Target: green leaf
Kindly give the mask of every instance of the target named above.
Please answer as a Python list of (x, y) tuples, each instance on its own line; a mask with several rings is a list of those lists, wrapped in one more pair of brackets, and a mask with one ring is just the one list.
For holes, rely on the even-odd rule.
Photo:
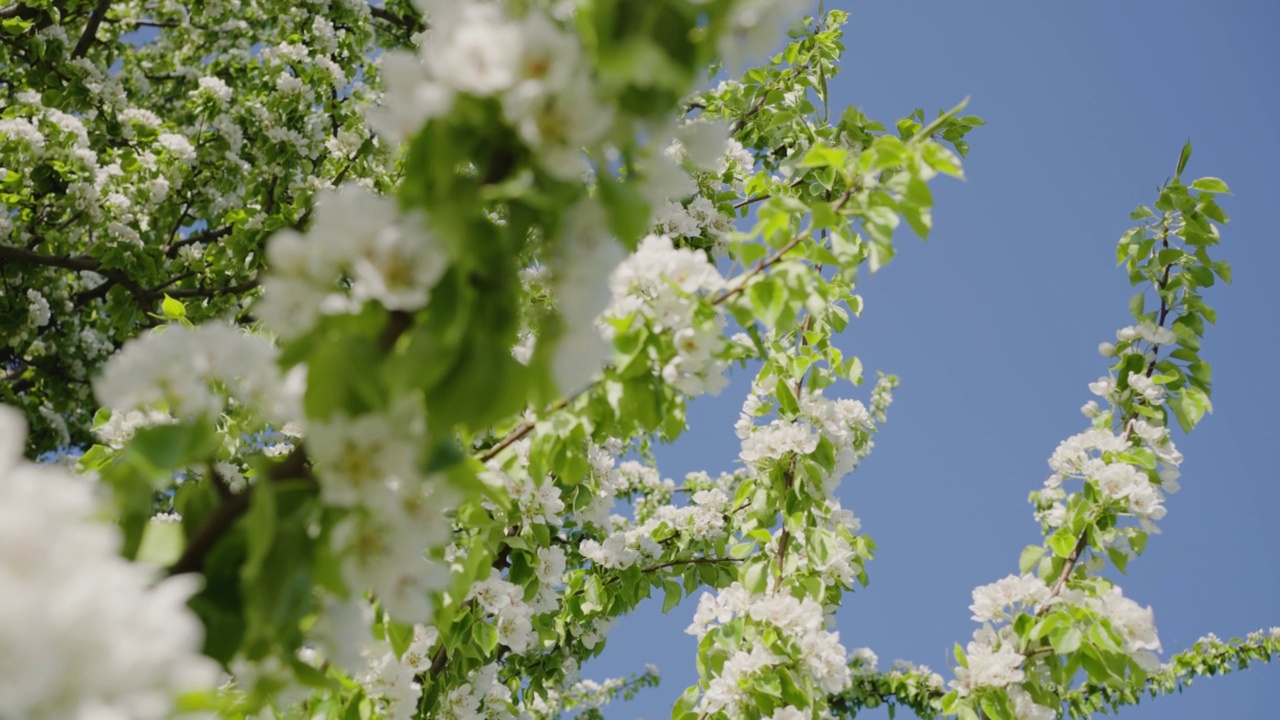
[(1226, 194), (1230, 193), (1228, 185), (1221, 179), (1214, 177), (1204, 177), (1196, 180), (1191, 184), (1191, 188), (1196, 190), (1220, 194)]
[(1222, 280), (1228, 284), (1232, 284), (1232, 273), (1230, 265), (1227, 261), (1220, 260), (1209, 263), (1212, 269)]
[(663, 580), (664, 594), (664, 599), (662, 612), (666, 613), (675, 608), (680, 602), (683, 596), (681, 587), (679, 583), (670, 579)]
[(1192, 145), (1188, 139), (1182, 150), (1178, 162), (1175, 177), (1180, 177), (1192, 153)]
[[(202, 423), (193, 425), (165, 425), (148, 428), (138, 432), (128, 446), (129, 458), (142, 461), (147, 468), (157, 474), (170, 472), (201, 459), (215, 449), (217, 439), (207, 426)], [(154, 482), (161, 477), (151, 477)]]
[(763, 562), (753, 562), (745, 565), (741, 573), (741, 581), (744, 588), (751, 594), (763, 594), (767, 587), (767, 564)]
[(137, 560), (143, 562), (162, 567), (168, 566), (178, 559), (185, 545), (184, 536), (181, 524), (176, 522), (149, 522), (143, 533), (142, 539), (137, 554)]
[(1141, 319), (1144, 313), (1145, 307), (1145, 292), (1140, 292), (1131, 297), (1128, 306), (1130, 314), (1136, 319)]
[(785, 295), (776, 279), (769, 277), (754, 282), (747, 291), (754, 311), (759, 319), (767, 326), (772, 327), (776, 324), (786, 303)]
[(1116, 548), (1112, 547), (1107, 549), (1108, 555), (1115, 566), (1122, 574), (1126, 573), (1128, 557), (1124, 552)]
[(1185, 268), (1185, 272), (1188, 273), (1198, 286), (1205, 287), (1211, 287), (1214, 283), (1214, 276), (1210, 268), (1200, 265)]
[(1191, 376), (1206, 386), (1212, 382), (1212, 372), (1210, 364), (1204, 361), (1197, 361), (1190, 364), (1187, 369)]
[(241, 571), (243, 580), (247, 583), (252, 583), (257, 580), (267, 556), (273, 547), (276, 528), (276, 512), (275, 494), (271, 483), (261, 483), (255, 487), (251, 497), (250, 507), (246, 517), (246, 523), (248, 554)]
[(394, 621), (389, 621), (386, 625), (387, 636), (393, 651), (397, 657), (402, 656), (412, 643), (414, 635), (414, 627), (410, 624), (399, 623)]
[(1020, 572), (1025, 574), (1029, 572), (1040, 560), (1045, 555), (1046, 551), (1044, 547), (1039, 545), (1028, 545), (1021, 554), (1019, 562)]
[(1201, 420), (1205, 414), (1212, 412), (1212, 405), (1206, 392), (1192, 385), (1183, 389), (1180, 395), (1169, 403), (1183, 431), (1190, 433)]
[(1050, 641), (1056, 653), (1062, 655), (1066, 655), (1075, 652), (1080, 646), (1083, 639), (1083, 635), (1080, 630), (1074, 627), (1062, 627), (1050, 637)]
[(784, 417), (795, 417), (799, 412), (799, 407), (798, 402), (790, 387), (788, 382), (779, 381), (775, 388), (775, 396), (778, 401), (780, 410)]
[(1064, 527), (1056, 532), (1048, 538), (1048, 543), (1057, 557), (1066, 558), (1070, 556), (1076, 545), (1078, 538), (1069, 531), (1069, 529)]
[(805, 168), (831, 167), (842, 168), (847, 161), (848, 151), (842, 148), (835, 148), (819, 144), (812, 147), (806, 154), (800, 163), (800, 167)]
[(906, 198), (908, 202), (924, 207), (930, 207), (934, 204), (932, 194), (927, 182), (918, 176), (913, 176), (908, 182), (906, 190)]
[(872, 273), (876, 272), (891, 261), (895, 252), (891, 242), (873, 239), (869, 246), (869, 266)]

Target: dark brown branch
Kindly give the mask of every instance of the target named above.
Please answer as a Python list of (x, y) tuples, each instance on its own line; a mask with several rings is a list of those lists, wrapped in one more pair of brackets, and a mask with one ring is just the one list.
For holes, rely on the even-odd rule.
[[(218, 488), (221, 501), (197, 532), (176, 562), (167, 569), (169, 576), (202, 571), (205, 558), (249, 507), (252, 489), (236, 494), (230, 493), (228, 488)], [(271, 467), (264, 481), (279, 481), (302, 478), (311, 479), (306, 452), (300, 444), (279, 464)], [(214, 482), (219, 483), (220, 479), (215, 475)]]
[[(1049, 598), (1056, 598), (1069, 578), (1071, 573), (1078, 562), (1087, 544), (1087, 531), (1081, 533), (1079, 538), (1054, 584), (1050, 589)], [(1046, 602), (1036, 614), (1041, 614), (1047, 610), (1049, 606)]]
[(84, 57), (96, 38), (96, 34), (110, 6), (110, 0), (99, 0), (88, 19), (86, 26), (71, 54), (72, 59)]
[(402, 28), (412, 33), (418, 33), (424, 31), (428, 25), (419, 18), (398, 15), (392, 12), (384, 6), (374, 6), (370, 5), (370, 10), (373, 17), (385, 21)]
[(215, 230), (198, 233), (170, 243), (166, 249), (166, 255), (173, 257), (181, 247), (198, 243), (206, 243), (215, 241), (232, 234), (233, 230), (232, 226), (225, 226)]
[(99, 271), (100, 263), (91, 257), (83, 256), (72, 256), (68, 257), (44, 254), (18, 247), (6, 245), (0, 245), (0, 259), (79, 271)]
[(260, 284), (259, 277), (254, 278), (234, 285), (211, 287), (184, 288), (174, 289), (167, 292), (149, 291), (145, 294), (153, 300), (166, 294), (174, 298), (193, 298), (214, 297), (222, 295), (245, 293), (255, 288)]
[(718, 305), (746, 289), (753, 277), (778, 262), (791, 250), (804, 240), (811, 236), (807, 231), (798, 235), (769, 257), (762, 259), (749, 270), (741, 275), (734, 287), (724, 292), (711, 301), (711, 305)]
[(161, 292), (167, 288), (172, 286), (184, 280), (194, 277), (199, 274), (195, 271), (188, 271), (172, 278), (158, 285), (147, 289), (147, 293), (154, 293)]
[(734, 563), (743, 562), (745, 558), (696, 557), (698, 558), (676, 559), (641, 568), (641, 573), (647, 573), (652, 572), (669, 567), (692, 564), (705, 564)]
[(249, 506), (250, 495), (247, 491), (224, 498), (205, 521), (179, 558), (168, 570), (169, 576), (202, 571), (205, 557)]
[(388, 351), (392, 349), (401, 335), (413, 325), (413, 315), (407, 311), (397, 310), (390, 313), (387, 323), (379, 337), (379, 346), (384, 350)]
[[(98, 260), (85, 256), (61, 256), (45, 254), (14, 246), (0, 245), (0, 261), (7, 260), (77, 271), (89, 271), (98, 273), (107, 278), (109, 283), (124, 286), (142, 305), (148, 301), (149, 296), (147, 291), (123, 272), (119, 270), (102, 268)], [(110, 288), (99, 286), (91, 290), (76, 296), (78, 300), (101, 296)]]
[[(717, 305), (721, 304), (731, 297), (745, 290), (754, 276), (778, 262), (790, 251), (806, 239), (812, 236), (811, 230), (806, 230), (793, 238), (779, 250), (766, 258), (761, 259), (756, 265), (738, 277), (734, 286), (712, 300), (711, 305)], [(859, 185), (855, 183), (851, 185), (841, 196), (832, 208), (833, 212), (838, 214), (846, 204), (859, 189)]]
[[(536, 422), (526, 421), (520, 425), (493, 446), (477, 457), (482, 462), (487, 462), (495, 457), (509, 446), (526, 436), (535, 428)], [(554, 403), (548, 408), (547, 412), (553, 412), (563, 408), (587, 390), (585, 389), (567, 398), (561, 399)]]

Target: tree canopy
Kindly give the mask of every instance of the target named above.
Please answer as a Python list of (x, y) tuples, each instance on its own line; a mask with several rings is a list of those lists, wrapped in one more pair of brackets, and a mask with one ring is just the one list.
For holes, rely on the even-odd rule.
[[(845, 11), (781, 0), (516, 0), (139, 2), (24, 0), (0, 8), (0, 335), (1, 411), (0, 568), (18, 588), (0, 607), (1, 718), (157, 718), (185, 712), (232, 718), (599, 717), (602, 704), (658, 682), (655, 670), (599, 683), (580, 678), (580, 665), (601, 652), (613, 621), (655, 595), (667, 611), (694, 595), (699, 678), (674, 707), (673, 719), (846, 717), (887, 702), (921, 716), (1034, 720), (1106, 711), (1275, 654), (1280, 630), (1190, 647), (1164, 660), (1152, 613), (1108, 578), (1142, 553), (1180, 474), (1172, 426), (1190, 433), (1210, 409), (1211, 373), (1200, 344), (1215, 315), (1201, 291), (1232, 275), (1215, 255), (1228, 185), (1216, 177), (1185, 178), (1191, 144), (1116, 250), (1134, 288), (1131, 323), (1100, 349), (1110, 368), (1091, 388), (1086, 427), (1052, 454), (1053, 476), (1030, 498), (1045, 540), (1024, 550), (1016, 573), (973, 591), (973, 641), (956, 646), (952, 679), (918, 666), (882, 671), (870, 649), (847, 649), (828, 623), (846, 593), (865, 583), (875, 544), (834, 490), (871, 450), (898, 380), (883, 374), (865, 389), (862, 363), (832, 342), (862, 311), (858, 279), (891, 261), (901, 225), (923, 238), (932, 230), (933, 182), (962, 177), (969, 133), (984, 122), (959, 106), (883, 124), (832, 102), (827, 83), (839, 72)], [(651, 450), (684, 434), (690, 400), (722, 392), (732, 371), (755, 378), (737, 424), (739, 469), (663, 479)]]

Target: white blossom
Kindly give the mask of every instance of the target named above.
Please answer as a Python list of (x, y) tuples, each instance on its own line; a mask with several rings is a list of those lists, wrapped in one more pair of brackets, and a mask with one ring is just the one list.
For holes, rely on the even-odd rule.
[(950, 685), (963, 696), (981, 687), (1004, 688), (1011, 684), (1022, 682), (1025, 676), (1021, 668), (1024, 658), (1007, 637), (1003, 639), (987, 627), (976, 632), (974, 639), (966, 647), (967, 667), (956, 667), (956, 678)]
[(285, 421), (295, 418), (299, 398), (290, 390), (298, 390), (284, 382), (276, 365), (277, 351), (268, 339), (225, 324), (213, 322), (194, 327), (169, 325), (126, 343), (106, 364), (94, 384), (95, 392), (105, 407), (120, 411), (147, 410), (166, 402), (172, 414), (179, 418), (217, 415), (224, 407), (223, 393), (273, 419)]
[(1049, 589), (1042, 579), (1029, 574), (1019, 576), (1011, 575), (994, 583), (976, 588), (972, 594), (974, 603), (970, 606), (975, 621), (986, 622), (1005, 617), (1004, 608), (1020, 605), (1027, 610), (1032, 610), (1037, 604), (1049, 599)]
[(0, 716), (32, 720), (77, 717), (169, 718), (176, 693), (213, 687), (217, 667), (199, 653), (204, 629), (185, 603), (199, 587), (195, 576), (185, 575), (157, 581), (153, 569), (120, 558), (121, 535), (114, 525), (98, 521), (99, 505), (92, 485), (56, 467), (31, 465), (20, 458), (27, 430), (20, 414), (10, 407), (0, 405), (0, 575), (5, 589), (0, 599)]

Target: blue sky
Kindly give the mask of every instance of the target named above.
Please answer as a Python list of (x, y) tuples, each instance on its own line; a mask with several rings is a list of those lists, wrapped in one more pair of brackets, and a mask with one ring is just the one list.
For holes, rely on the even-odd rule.
[[(1059, 3), (991, 0), (984, 2), (828, 3), (851, 10), (843, 73), (831, 86), (837, 110), (850, 103), (888, 124), (919, 106), (932, 113), (971, 95), (969, 110), (990, 123), (972, 134), (967, 182), (936, 182), (935, 232), (926, 244), (905, 233), (893, 264), (861, 285), (867, 308), (841, 341), (869, 369), (897, 373), (903, 382), (875, 452), (839, 491), (881, 549), (869, 568), (871, 586), (846, 598), (838, 623), (846, 647), (871, 646), (885, 667), (897, 657), (931, 665), (945, 675), (950, 646), (970, 638), (970, 590), (1016, 571), (1019, 551), (1040, 538), (1025, 497), (1048, 476), (1046, 459), (1060, 441), (1087, 426), (1077, 408), (1091, 397), (1085, 385), (1107, 371), (1095, 348), (1127, 322), (1128, 283), (1114, 262), (1114, 246), (1136, 204), (1153, 202), (1156, 185), (1171, 175), (1182, 143), (1190, 138), (1196, 148), (1186, 175), (1222, 177), (1235, 193), (1221, 202), (1232, 219), (1217, 255), (1234, 265), (1234, 284), (1207, 291), (1220, 319), (1207, 333), (1202, 355), (1214, 366), (1214, 411), (1190, 437), (1174, 435), (1185, 457), (1181, 492), (1170, 497), (1162, 530), (1120, 581), (1127, 596), (1153, 608), (1167, 657), (1211, 631), (1225, 638), (1280, 623), (1280, 527), (1273, 519), (1280, 504), (1280, 475), (1269, 451), (1276, 443), (1280, 386), (1269, 372), (1280, 353), (1275, 321), (1280, 251), (1272, 225), (1280, 186), (1273, 164), (1280, 156), (1279, 44), (1280, 2), (1231, 2)], [(683, 634), (695, 605), (689, 600), (664, 617), (654, 601), (618, 625), (602, 658), (586, 667), (588, 676), (627, 674), (652, 661), (663, 670), (663, 686), (605, 712), (610, 717), (666, 718), (675, 699), (694, 679), (695, 639)], [(1201, 680), (1181, 696), (1145, 702), (1122, 713), (1129, 720), (1217, 717), (1273, 719), (1280, 667), (1263, 665), (1226, 677)], [(739, 446), (731, 428), (748, 381), (741, 375), (721, 396), (696, 405), (688, 438), (658, 454), (664, 476), (732, 468)], [(844, 391), (866, 400), (867, 386)]]

